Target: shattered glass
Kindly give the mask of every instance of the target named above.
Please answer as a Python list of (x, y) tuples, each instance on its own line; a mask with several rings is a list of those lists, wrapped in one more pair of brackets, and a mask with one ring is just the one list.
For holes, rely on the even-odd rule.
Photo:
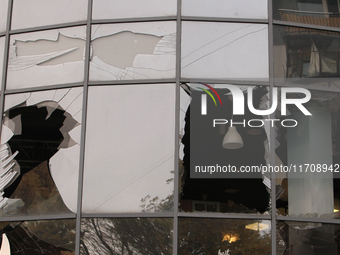
[(193, 254), (220, 255), (244, 254), (263, 255), (271, 255), (271, 222), (268, 220), (251, 220), (229, 219), (190, 218), (179, 218), (178, 234), (178, 254), (181, 255)]
[(337, 254), (338, 249), (340, 240), (339, 239), (340, 229), (339, 225), (332, 224), (301, 222), (283, 221), (279, 221), (276, 228), (277, 232), (277, 241), (276, 254), (281, 255), (298, 255)]
[(173, 219), (165, 218), (87, 218), (81, 220), (81, 234), (82, 238), (80, 243), (80, 254), (88, 255), (89, 254), (155, 254), (172, 255), (172, 239)]
[(175, 84), (154, 84), (156, 85), (116, 86), (97, 86), (89, 88), (89, 94), (87, 124), (83, 196), (83, 213), (140, 212), (173, 211), (173, 193), (174, 189), (173, 174), (174, 167), (175, 103)]
[(84, 73), (85, 33), (86, 35), (85, 27), (70, 28), (44, 31), (31, 33), (12, 35), (10, 39), (9, 59), (8, 66), (7, 89), (14, 89), (48, 85), (70, 83), (83, 81)]
[(1, 243), (1, 255), (19, 255), (23, 254), (50, 255), (71, 255), (75, 254), (75, 232), (76, 224), (75, 220), (44, 220), (40, 221), (9, 222), (0, 222), (1, 237), (0, 235)]
[(268, 25), (259, 24), (235, 23), (192, 22), (185, 22), (184, 20), (182, 31), (182, 77), (189, 78), (237, 79), (263, 81), (267, 81), (269, 76), (268, 65)]
[(6, 96), (1, 138), (0, 159), (1, 163), (0, 186), (0, 215), (6, 216), (15, 215), (26, 215), (55, 214), (76, 212), (78, 175), (79, 170), (80, 134), (82, 99), (82, 88), (71, 88), (57, 90), (11, 95)]
[(91, 46), (92, 52), (90, 66), (90, 81), (121, 80), (168, 78), (175, 78), (176, 42), (176, 26), (175, 22), (151, 22), (146, 24), (142, 23), (126, 24), (96, 25), (92, 27), (92, 39)]
[[(175, 16), (177, 12), (177, 0), (160, 0), (156, 1), (150, 0), (145, 0), (141, 1), (137, 0), (127, 0), (123, 1), (113, 0), (93, 0), (93, 12), (92, 19), (110, 19), (129, 18), (142, 17)], [(133, 6), (133, 8), (130, 7)]]
[(66, 0), (51, 1), (41, 0), (27, 0), (23, 1), (18, 0), (14, 0), (13, 5), (11, 29), (19, 29), (33, 27), (52, 25), (71, 22), (84, 21), (87, 19), (87, 8), (88, 4), (87, 1), (81, 0), (74, 0), (70, 1)]
[(192, 16), (215, 17), (239, 18), (268, 19), (267, 0), (254, 1), (252, 0), (231, 0), (227, 1), (221, 0), (212, 0), (208, 1), (204, 0), (182, 0), (182, 16)]

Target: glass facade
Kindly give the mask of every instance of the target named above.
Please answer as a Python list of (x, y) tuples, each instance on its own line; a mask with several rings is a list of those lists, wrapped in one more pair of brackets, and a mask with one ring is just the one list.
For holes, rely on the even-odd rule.
[(339, 2), (334, 0), (258, 0), (206, 1), (179, 0), (157, 1), (77, 0), (73, 1), (33, 0), (0, 0), (0, 120), (1, 124), (0, 171), (0, 254), (51, 254), (70, 255), (119, 254), (123, 255), (196, 254), (218, 255), (253, 254), (265, 255), (340, 254), (339, 230), (340, 222), (340, 35)]

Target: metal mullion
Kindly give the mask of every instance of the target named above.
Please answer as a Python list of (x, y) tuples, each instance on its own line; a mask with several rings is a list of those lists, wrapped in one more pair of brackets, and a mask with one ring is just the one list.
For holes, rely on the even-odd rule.
[(256, 81), (256, 79), (248, 80), (244, 80), (236, 79), (238, 80), (226, 79), (219, 79), (193, 78), (181, 78), (181, 82), (192, 83), (202, 83), (223, 84), (243, 85), (256, 86), (269, 86), (269, 79), (268, 81), (264, 81), (262, 80)]
[(129, 18), (111, 19), (105, 19), (93, 20), (92, 23), (94, 25), (99, 24), (106, 24), (125, 23), (146, 22), (150, 22), (169, 21), (175, 21), (177, 20), (177, 16), (164, 16), (162, 17), (145, 17)]
[(74, 83), (55, 85), (50, 85), (38, 87), (27, 88), (19, 89), (15, 89), (7, 90), (5, 91), (5, 95), (23, 93), (36, 92), (50, 90), (62, 89), (78, 87), (83, 86), (83, 83), (81, 82), (76, 82), (78, 83)]
[(250, 214), (230, 213), (199, 213), (201, 212), (185, 213), (181, 212), (177, 214), (179, 215), (178, 216), (182, 218), (208, 218), (227, 219), (248, 219), (253, 220), (251, 219), (258, 220), (258, 219), (265, 220), (270, 220), (271, 218), (271, 216), (262, 214), (260, 215), (254, 214)]
[(26, 33), (33, 32), (37, 32), (45, 30), (59, 29), (73, 27), (80, 26), (84, 26), (87, 24), (86, 21), (79, 21), (77, 22), (73, 22), (57, 24), (42, 26), (38, 27), (34, 27), (19, 29), (11, 30), (10, 33), (11, 35), (16, 34)]
[(286, 216), (282, 216), (278, 215), (276, 218), (281, 221), (286, 221), (303, 222), (319, 223), (332, 224), (340, 224), (340, 219), (335, 219), (317, 218), (308, 218), (298, 217)]
[[(273, 30), (274, 28), (273, 23), (273, 19), (272, 0), (268, 0), (268, 41), (269, 71), (269, 75), (270, 93), (269, 91), (270, 99), (270, 105), (273, 105), (273, 99), (274, 77), (274, 39)], [(273, 171), (270, 175), (271, 185), (271, 192), (270, 196), (271, 204), (271, 254), (276, 255), (276, 191), (275, 178), (275, 174)], [(269, 149), (269, 161), (270, 165), (275, 166), (276, 162), (275, 157), (276, 154), (275, 149), (275, 127), (270, 126)], [(275, 119), (275, 113), (272, 113), (270, 116), (271, 119)]]
[(256, 19), (238, 18), (233, 18), (215, 17), (208, 17), (190, 16), (182, 16), (182, 21), (191, 21), (210, 22), (220, 22), (227, 23), (225, 22), (234, 23), (246, 23), (263, 24), (267, 24), (269, 20), (265, 19)]
[(175, 148), (174, 155), (174, 200), (173, 198), (174, 203), (173, 234), (173, 255), (176, 255), (178, 250), (178, 217), (179, 195), (179, 150), (180, 146), (179, 141), (179, 133), (180, 125), (179, 121), (180, 113), (180, 95), (181, 73), (181, 43), (182, 23), (181, 19), (182, 7), (181, 9), (182, 4), (182, 0), (177, 0), (177, 12), (176, 35), (176, 79), (175, 96), (176, 100), (175, 107), (175, 139), (174, 144), (175, 142), (174, 150)]
[(1, 87), (0, 104), (0, 114), (1, 112), (0, 119), (0, 124), (1, 122), (0, 129), (0, 133), (1, 135), (2, 127), (2, 122), (4, 106), (5, 96), (6, 83), (7, 75), (7, 71), (8, 61), (9, 51), (10, 37), (9, 33), (11, 25), (11, 17), (13, 2), (13, 0), (9, 0), (7, 14), (6, 34), (5, 37), (5, 44), (3, 62), (3, 68), (4, 69), (0, 70), (2, 73)]
[(84, 218), (173, 218), (174, 214), (173, 212), (156, 212), (154, 213), (83, 213), (82, 216)]
[(86, 125), (88, 92), (89, 71), (90, 65), (91, 41), (91, 31), (92, 9), (93, 4), (92, 0), (88, 0), (87, 26), (86, 29), (86, 46), (85, 50), (84, 79), (83, 96), (82, 117), (81, 134), (80, 149), (79, 168), (78, 191), (77, 206), (76, 229), (76, 235), (75, 254), (78, 255), (80, 254), (80, 248), (81, 228), (82, 206), (83, 183), (84, 175), (85, 146)]
[(68, 219), (76, 219), (76, 214), (57, 214), (53, 215), (32, 215), (14, 216), (13, 217), (7, 216), (9, 217), (4, 216), (0, 217), (0, 222), (12, 222), (17, 221), (15, 222), (22, 221), (32, 221), (49, 220)]
[(116, 80), (108, 81), (89, 81), (88, 85), (92, 86), (115, 85), (137, 85), (156, 84), (164, 84), (175, 83), (177, 79), (173, 78), (169, 78), (171, 79), (154, 79), (136, 80), (120, 80), (114, 81)]

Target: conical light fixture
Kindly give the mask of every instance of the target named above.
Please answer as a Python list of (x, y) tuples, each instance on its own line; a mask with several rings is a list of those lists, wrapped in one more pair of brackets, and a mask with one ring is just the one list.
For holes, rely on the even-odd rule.
[(222, 144), (223, 148), (228, 149), (238, 149), (243, 147), (243, 140), (242, 138), (235, 127), (234, 126), (230, 126), (227, 133), (225, 135)]

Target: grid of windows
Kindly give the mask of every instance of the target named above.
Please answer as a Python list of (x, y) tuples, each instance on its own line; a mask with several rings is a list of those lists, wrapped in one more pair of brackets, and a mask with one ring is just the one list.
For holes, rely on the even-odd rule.
[[(339, 227), (340, 185), (336, 171), (328, 171), (330, 167), (339, 169), (340, 123), (339, 70), (340, 42), (339, 7), (337, 1), (284, 1), (276, 0), (208, 1), (174, 0), (153, 2), (148, 0), (142, 1), (91, 0), (87, 1), (0, 0), (0, 75), (1, 87), (0, 210), (1, 248), (9, 254), (24, 254), (39, 250), (41, 254), (299, 254), (336, 254), (340, 253)], [(300, 123), (297, 128), (287, 128), (278, 108), (274, 113), (259, 117), (247, 111), (243, 120), (248, 123), (255, 118), (272, 125), (237, 127), (243, 141), (241, 150), (221, 150), (210, 158), (221, 155), (238, 168), (270, 164), (274, 166), (305, 166), (326, 169), (321, 177), (312, 172), (308, 175), (282, 173), (260, 174), (254, 179), (190, 179), (190, 163), (196, 152), (194, 146), (209, 148), (209, 140), (221, 141), (226, 132), (225, 124), (207, 140), (195, 132), (195, 118), (189, 110), (194, 106), (193, 95), (196, 84), (206, 84), (216, 89), (235, 84), (247, 98), (251, 92), (255, 109), (268, 110), (273, 102), (273, 87), (303, 87), (311, 91), (311, 102), (305, 105), (314, 117), (309, 119), (294, 108), (289, 108), (289, 115)], [(226, 118), (239, 121), (232, 113), (234, 103), (228, 94), (223, 100)], [(292, 98), (300, 98), (300, 93), (293, 93)]]

